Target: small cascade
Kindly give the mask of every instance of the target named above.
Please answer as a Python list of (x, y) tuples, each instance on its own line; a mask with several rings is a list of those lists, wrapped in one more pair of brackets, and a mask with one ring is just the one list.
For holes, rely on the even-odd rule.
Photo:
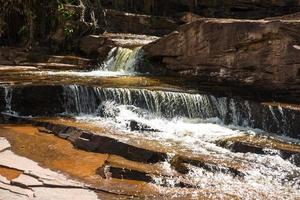
[(113, 71), (119, 71), (134, 72), (136, 67), (138, 64), (140, 60), (141, 56), (141, 48), (136, 48), (132, 50), (130, 49), (119, 47), (114, 47), (109, 53), (107, 58), (104, 62), (102, 68), (102, 70)]
[(4, 100), (5, 98), (5, 112), (11, 114), (13, 114), (11, 102), (12, 102), (12, 91), (13, 91), (11, 87), (4, 87), (4, 91), (5, 95)]
[[(299, 113), (292, 112), (291, 110), (284, 110), (279, 107), (275, 107), (265, 106), (254, 102), (225, 97), (217, 97), (212, 95), (202, 94), (194, 94), (175, 92), (157, 91), (153, 91), (145, 89), (107, 88), (76, 86), (65, 86), (65, 101), (66, 113), (73, 115), (81, 114), (98, 115), (101, 105), (106, 102), (113, 102), (118, 105), (129, 105), (146, 111), (154, 115), (159, 118), (170, 118), (211, 119), (216, 118), (223, 124), (255, 128), (261, 129), (265, 131), (293, 136), (298, 128), (295, 122), (300, 119)], [(294, 120), (286, 120), (288, 119), (296, 119)]]
[(84, 87), (76, 85), (72, 85), (68, 86), (64, 86), (64, 95), (65, 101), (64, 99), (65, 105), (65, 113), (68, 114), (75, 114), (73, 113), (80, 114), (90, 114), (95, 113), (97, 108), (99, 104), (95, 95), (94, 90), (88, 87)]

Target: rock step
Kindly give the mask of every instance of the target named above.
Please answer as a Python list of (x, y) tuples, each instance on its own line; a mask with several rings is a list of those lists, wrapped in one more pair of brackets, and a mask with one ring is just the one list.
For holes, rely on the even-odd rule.
[[(12, 149), (16, 154), (21, 155), (38, 163), (39, 165), (52, 170), (57, 170), (61, 173), (68, 175), (68, 182), (73, 177), (79, 178), (84, 183), (88, 184), (87, 188), (101, 195), (101, 199), (143, 199), (147, 198), (156, 199), (171, 199), (175, 195), (178, 197), (175, 199), (192, 199), (192, 197), (185, 198), (187, 194), (193, 193), (193, 197), (197, 192), (202, 198), (214, 193), (214, 189), (202, 192), (203, 189), (196, 184), (190, 181), (183, 175), (178, 174), (175, 170), (165, 170), (164, 164), (148, 164), (130, 161), (118, 156), (93, 153), (74, 149), (70, 143), (52, 135), (44, 134), (34, 127), (28, 124), (22, 125), (0, 125), (0, 134), (1, 138), (5, 138), (12, 143)], [(37, 185), (36, 177), (31, 178), (27, 176), (22, 175), (15, 180), (13, 173), (11, 177), (14, 184), (25, 185)], [(111, 175), (118, 178), (104, 178), (103, 180), (99, 174), (103, 165), (113, 167), (115, 172)], [(134, 180), (138, 178), (132, 177), (133, 173), (139, 172), (140, 176), (138, 179), (142, 179), (145, 174), (158, 178), (158, 181), (147, 182)], [(46, 180), (43, 176), (39, 181), (47, 181), (48, 186), (52, 183), (66, 183), (55, 179)], [(18, 161), (11, 156), (12, 162), (24, 167), (22, 160)], [(1, 171), (0, 166), (0, 176), (4, 175), (8, 176), (6, 172)], [(3, 146), (0, 140), (0, 149), (6, 148), (6, 145)], [(125, 175), (132, 180), (124, 179)], [(1, 189), (0, 197), (4, 194)], [(179, 180), (172, 184), (174, 179)], [(30, 170), (31, 174), (36, 171)], [(105, 171), (110, 173), (110, 169)], [(13, 198), (3, 198), (6, 199), (15, 199)], [(70, 189), (66, 187), (63, 189)]]
[[(61, 138), (71, 141), (73, 145), (79, 149), (92, 152), (121, 156), (128, 161), (121, 162), (116, 159), (109, 160), (107, 164), (116, 167), (121, 167), (142, 172), (153, 174), (157, 176), (162, 176), (169, 177), (175, 175), (171, 173), (162, 172), (160, 168), (145, 164), (157, 164), (168, 160), (173, 168), (182, 176), (187, 173), (192, 169), (189, 165), (202, 168), (207, 171), (214, 172), (218, 172), (228, 174), (235, 176), (243, 177), (243, 167), (240, 167), (240, 163), (212, 156), (208, 157), (203, 155), (186, 156), (187, 152), (185, 151), (177, 151), (173, 146), (166, 148), (165, 145), (158, 143), (160, 142), (149, 141), (141, 137), (137, 143), (136, 138), (132, 138), (119, 132), (119, 136), (114, 130), (111, 134), (109, 130), (101, 128), (97, 128), (87, 124), (83, 125), (66, 119), (33, 119), (10, 116), (6, 116), (6, 120), (5, 123), (30, 123), (38, 127), (40, 132), (49, 134), (53, 134)], [(167, 152), (175, 154), (175, 157), (168, 157)], [(137, 166), (135, 162), (141, 163)]]
[(33, 125), (44, 127), (53, 133), (62, 138), (67, 139), (72, 142), (74, 146), (80, 149), (87, 151), (101, 153), (117, 155), (125, 158), (129, 160), (141, 162), (146, 163), (154, 163), (158, 162), (163, 161), (167, 158), (167, 154), (160, 152), (155, 152), (150, 150), (144, 149), (121, 142), (117, 139), (100, 135), (95, 134), (86, 130), (82, 130), (79, 128), (64, 125), (60, 124), (56, 124), (43, 121), (36, 121)]
[(100, 56), (101, 59), (104, 59), (110, 50), (114, 47), (130, 48), (131, 49), (138, 47), (140, 47), (148, 44), (160, 38), (155, 36), (144, 35), (125, 33), (105, 33), (101, 35), (88, 35), (84, 37), (80, 40), (79, 48), (84, 54), (89, 55), (95, 55)]
[(94, 61), (91, 59), (81, 57), (72, 55), (47, 55), (35, 53), (31, 53), (28, 57), (28, 61), (29, 60), (34, 63), (57, 63), (73, 65), (81, 65), (88, 66), (92, 65)]
[[(34, 126), (46, 128), (42, 132), (55, 134), (57, 136), (70, 141), (77, 148), (82, 150), (104, 154), (108, 154), (112, 156), (119, 156), (123, 158), (108, 158), (106, 165), (101, 167), (97, 170), (98, 174), (107, 179), (113, 178), (118, 179), (141, 181), (158, 185), (164, 187), (169, 187), (168, 182), (174, 178), (172, 177), (178, 177), (178, 180), (174, 187), (195, 188), (199, 187), (194, 183), (190, 182), (186, 176), (194, 167), (202, 169), (209, 172), (228, 174), (234, 177), (243, 178), (244, 174), (243, 169), (238, 164), (225, 159), (216, 158), (212, 157), (208, 158), (204, 156), (196, 156), (188, 157), (181, 154), (177, 155), (170, 160), (172, 161), (167, 161), (168, 156), (164, 149), (160, 149), (160, 151), (153, 151), (148, 144), (144, 143), (142, 137), (139, 142), (143, 145), (133, 145), (129, 142), (128, 144), (109, 134), (108, 136), (104, 136), (108, 132), (102, 133), (97, 132), (93, 133), (90, 128), (85, 130), (82, 127), (70, 126), (67, 122), (65, 126), (63, 122), (57, 124), (56, 123), (37, 119), (32, 121)], [(171, 169), (168, 170), (174, 169), (174, 171), (167, 172), (162, 165), (163, 162), (170, 162)], [(156, 182), (157, 177), (158, 178), (163, 181)]]
[(31, 66), (39, 68), (37, 69), (42, 69), (59, 70), (63, 70), (61, 71), (70, 70), (84, 70), (91, 69), (88, 65), (88, 67), (84, 65), (77, 65), (61, 63), (52, 63), (48, 62), (44, 63), (39, 63), (23, 62), (25, 63), (21, 63), (21, 65), (26, 66)]
[(247, 135), (243, 136), (224, 139), (217, 142), (219, 146), (229, 149), (233, 152), (245, 153), (266, 154), (276, 154), (283, 158), (283, 159), (288, 160), (297, 166), (300, 166), (300, 142), (296, 143), (291, 142), (291, 143), (280, 141), (282, 140), (266, 136), (256, 136)]
[[(29, 82), (36, 77), (37, 85), (31, 84), (20, 85), (16, 84), (12, 86), (0, 86), (0, 96), (3, 103), (0, 107), (1, 111), (6, 106), (5, 93), (5, 88), (9, 90), (12, 97), (10, 103), (11, 110), (17, 113), (21, 116), (46, 116), (50, 117), (57, 116), (67, 113), (71, 116), (77, 115), (81, 113), (90, 114), (102, 114), (97, 109), (103, 101), (114, 100), (118, 100), (118, 96), (115, 96), (116, 92), (120, 94), (125, 98), (135, 99), (132, 105), (140, 108), (147, 109), (151, 112), (157, 112), (149, 108), (142, 93), (148, 94), (154, 97), (163, 94), (169, 94), (161, 89), (157, 90), (151, 88), (142, 90), (138, 89), (118, 88), (114, 88), (116, 84), (113, 86), (106, 86), (107, 82), (105, 78), (102, 83), (100, 79), (95, 79), (90, 82), (84, 82), (86, 80), (77, 80), (83, 81), (83, 84), (99, 84), (99, 86), (73, 85), (60, 85), (61, 77), (55, 78), (51, 76), (47, 77), (50, 81), (44, 85), (40, 85), (46, 78), (34, 75), (27, 77)], [(219, 117), (226, 124), (233, 124), (243, 126), (247, 123), (246, 126), (263, 130), (270, 133), (275, 133), (279, 135), (285, 135), (294, 138), (299, 138), (300, 122), (300, 113), (296, 106), (291, 107), (287, 105), (275, 104), (262, 104), (258, 102), (244, 100), (240, 98), (232, 97), (224, 98), (213, 94), (211, 98), (205, 94), (200, 94), (209, 99), (212, 110), (203, 110), (206, 112), (217, 112), (211, 117)], [(178, 109), (178, 113), (173, 113), (171, 117), (184, 114), (189, 106), (182, 106), (178, 104), (173, 104), (173, 109)], [(156, 131), (151, 129), (151, 127), (146, 127), (141, 124), (137, 124), (132, 121), (131, 126), (132, 130), (136, 129)], [(227, 115), (220, 115), (220, 109), (226, 110)], [(174, 93), (174, 98), (181, 98), (179, 93)], [(190, 94), (193, 99), (193, 94), (185, 93), (188, 98)], [(191, 100), (201, 102), (201, 98)], [(153, 100), (153, 105), (161, 106)], [(223, 104), (214, 103), (215, 99)], [(202, 110), (196, 107), (201, 115)], [(167, 99), (161, 101), (169, 102), (171, 100)], [(104, 94), (109, 94), (107, 100)], [(205, 119), (205, 116), (200, 115), (198, 116)], [(73, 101), (80, 98), (80, 101)], [(122, 101), (118, 102), (122, 104)]]
[[(152, 177), (153, 175), (142, 172), (135, 170), (110, 166), (111, 165), (105, 165), (97, 170), (97, 172), (102, 178), (109, 179), (113, 178), (118, 179), (124, 179), (129, 180), (140, 181), (148, 183), (157, 184), (154, 177)], [(186, 182), (189, 182), (183, 178), (182, 177), (183, 180), (173, 185), (173, 187), (188, 188), (197, 188), (197, 185), (192, 185)], [(164, 181), (160, 181), (159, 186), (165, 187), (169, 187), (171, 186), (167, 183), (167, 179), (171, 179), (171, 177), (165, 177), (161, 175), (158, 177)]]
[(191, 169), (189, 165), (202, 168), (206, 170), (206, 171), (215, 172), (220, 172), (226, 174), (230, 174), (234, 176), (244, 177), (242, 176), (246, 175), (237, 168), (233, 167), (228, 167), (220, 165), (221, 164), (212, 163), (199, 159), (193, 159), (186, 157), (179, 156), (175, 156), (171, 161), (171, 164), (176, 170), (177, 171), (183, 174), (185, 174), (189, 173)]

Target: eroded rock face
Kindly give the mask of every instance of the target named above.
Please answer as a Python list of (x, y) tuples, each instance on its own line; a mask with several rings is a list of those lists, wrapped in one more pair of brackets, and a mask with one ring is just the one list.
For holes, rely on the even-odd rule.
[(45, 116), (51, 115), (55, 115), (64, 111), (62, 102), (64, 97), (63, 96), (63, 87), (58, 85), (56, 86), (45, 86), (39, 85), (32, 87), (17, 87), (13, 89), (11, 104), (11, 108), (16, 111), (21, 115), (27, 115), (40, 116), (47, 115)]
[(275, 89), (298, 88), (300, 81), (300, 57), (298, 56), (300, 52), (300, 24), (298, 21), (288, 20), (283, 21), (263, 20), (254, 21), (248, 20), (214, 19), (204, 19), (188, 24), (184, 25), (175, 32), (159, 40), (144, 47), (144, 50), (148, 58), (153, 61), (159, 62), (160, 66), (153, 69), (160, 71), (167, 71), (167, 74), (173, 74), (196, 77), (213, 82), (230, 83), (244, 85), (257, 86), (273, 90)]

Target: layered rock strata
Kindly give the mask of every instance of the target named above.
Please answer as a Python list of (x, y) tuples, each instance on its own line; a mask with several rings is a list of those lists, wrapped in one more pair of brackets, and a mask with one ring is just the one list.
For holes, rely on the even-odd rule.
[(205, 19), (181, 26), (178, 30), (148, 45), (143, 48), (146, 55), (155, 66), (147, 69), (139, 69), (142, 71), (162, 72), (171, 75), (191, 76), (209, 82), (245, 86), (255, 86), (259, 89), (280, 90), (290, 91), (291, 96), (286, 98), (294, 97), (299, 97), (300, 70), (300, 60), (299, 56), (300, 50), (300, 24), (298, 20), (243, 20), (221, 19)]

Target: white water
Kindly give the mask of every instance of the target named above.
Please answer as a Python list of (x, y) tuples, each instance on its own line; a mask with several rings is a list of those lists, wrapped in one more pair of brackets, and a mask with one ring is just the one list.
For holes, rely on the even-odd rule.
[(140, 48), (136, 48), (132, 50), (130, 49), (120, 47), (116, 47), (112, 49), (111, 50), (106, 59), (103, 63), (98, 69), (91, 71), (86, 72), (78, 71), (45, 71), (41, 72), (35, 71), (31, 72), (34, 74), (42, 74), (60, 76), (72, 76), (93, 77), (108, 77), (127, 76), (131, 76), (137, 74), (135, 70), (138, 65), (140, 61), (142, 56), (141, 53)]
[[(76, 119), (101, 126), (105, 126), (122, 131), (130, 137), (142, 139), (145, 138), (157, 141), (167, 146), (176, 144), (176, 148), (193, 150), (195, 155), (199, 154), (224, 160), (238, 162), (241, 166), (246, 177), (235, 177), (230, 174), (208, 171), (202, 168), (191, 166), (191, 170), (185, 178), (191, 183), (197, 185), (200, 190), (215, 191), (214, 198), (225, 198), (225, 194), (233, 195), (243, 199), (295, 199), (300, 198), (300, 168), (288, 161), (281, 158), (277, 152), (266, 149), (266, 155), (260, 155), (252, 153), (235, 153), (214, 144), (215, 141), (228, 137), (237, 136), (245, 134), (256, 134), (260, 131), (240, 127), (226, 126), (219, 120), (215, 118), (205, 120), (197, 119), (177, 118), (167, 119), (158, 117), (146, 111), (133, 106), (117, 105), (112, 102), (106, 102), (106, 112), (112, 117), (103, 117), (81, 116)], [(159, 130), (159, 132), (141, 131), (129, 131), (128, 124), (130, 119)], [(171, 187), (180, 182), (183, 177), (178, 176), (169, 178), (161, 177), (155, 177), (156, 184), (167, 183)], [(166, 171), (172, 171), (171, 165), (167, 162), (164, 166)]]
[(104, 62), (103, 66), (103, 70), (112, 71), (119, 71), (135, 73), (135, 68), (140, 60), (141, 58), (140, 48), (136, 48), (132, 50), (130, 49), (119, 47), (114, 47), (109, 53), (107, 58)]
[[(102, 103), (112, 101), (119, 105), (130, 105), (147, 110), (159, 118), (163, 117), (167, 118), (184, 117), (191, 119), (195, 119), (199, 118), (204, 119), (218, 118), (223, 123), (246, 127), (257, 128), (279, 134), (286, 135), (293, 133), (294, 122), (286, 120), (287, 118), (295, 116), (275, 107), (263, 106), (257, 103), (224, 97), (217, 97), (212, 95), (202, 94), (192, 94), (179, 92), (153, 91), (145, 89), (108, 88), (90, 87), (72, 85), (65, 87), (66, 99), (66, 113), (72, 115), (84, 114), (95, 115), (99, 114), (98, 107)], [(279, 120), (274, 121), (274, 116)]]
[[(105, 112), (107, 117), (99, 117), (88, 115), (81, 115), (75, 119), (80, 120), (87, 121), (96, 125), (106, 124), (106, 125), (123, 131), (131, 135), (139, 136), (153, 140), (158, 140), (160, 141), (177, 143), (198, 152), (205, 153), (210, 147), (211, 143), (223, 138), (248, 134), (256, 134), (255, 130), (239, 127), (226, 126), (217, 118), (206, 119), (206, 120), (194, 118), (195, 119), (181, 118), (176, 118), (167, 119), (148, 112), (148, 111), (132, 106), (122, 105), (118, 105), (112, 102), (105, 102)], [(159, 132), (143, 131), (130, 131), (128, 126), (131, 120), (144, 125), (146, 125)], [(223, 151), (223, 148), (217, 148)]]
[(4, 87), (5, 95), (5, 111), (9, 113), (11, 113), (12, 110), (11, 109), (12, 91), (12, 88), (8, 87)]

